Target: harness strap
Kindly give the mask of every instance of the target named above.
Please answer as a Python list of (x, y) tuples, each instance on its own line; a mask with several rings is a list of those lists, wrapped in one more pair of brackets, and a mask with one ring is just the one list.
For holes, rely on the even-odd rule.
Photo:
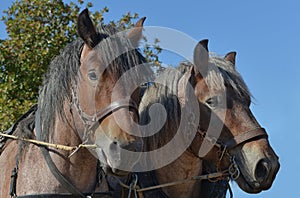
[[(67, 193), (60, 193), (58, 194), (45, 194), (29, 195), (18, 196), (18, 198), (73, 198), (74, 196), (73, 194)], [(112, 192), (102, 192), (100, 193), (95, 193), (92, 195), (84, 193), (83, 196), (87, 198), (112, 198), (113, 196)]]
[(112, 103), (106, 107), (102, 109), (95, 114), (95, 118), (92, 120), (95, 122), (93, 122), (88, 130), (92, 128), (97, 124), (100, 122), (115, 111), (116, 111), (123, 108), (131, 108), (138, 117), (139, 115), (138, 108), (136, 103), (131, 99), (130, 98), (126, 98), (124, 99), (123, 99), (116, 101)]
[(268, 136), (264, 128), (256, 128), (252, 130), (250, 130), (248, 131), (238, 135), (229, 140), (224, 143), (227, 148), (230, 149), (234, 148), (234, 147), (239, 145), (245, 142), (253, 139), (257, 137), (263, 137), (267, 138)]
[(126, 97), (122, 99), (113, 102), (104, 108), (98, 111), (93, 115), (90, 115), (86, 113), (82, 110), (80, 106), (79, 101), (76, 90), (76, 87), (72, 92), (72, 96), (74, 101), (74, 105), (76, 110), (78, 113), (80, 118), (86, 126), (88, 126), (87, 130), (91, 129), (97, 124), (103, 120), (115, 111), (116, 111), (122, 108), (128, 108), (132, 109), (137, 116), (139, 116), (138, 107), (136, 103), (130, 97)]
[[(51, 172), (55, 177), (62, 185), (63, 187), (71, 193), (72, 193), (74, 197), (85, 197), (71, 182), (66, 179), (58, 169), (54, 163), (49, 153), (48, 149), (42, 146), (40, 148), (48, 166)], [(36, 114), (35, 123), (35, 127), (38, 139), (41, 139), (40, 116), (39, 109), (37, 109)]]
[(13, 197), (17, 197), (16, 192), (17, 174), (18, 176), (18, 168), (16, 165), (15, 169), (14, 167), (11, 173), (11, 177), (10, 188), (10, 196)]

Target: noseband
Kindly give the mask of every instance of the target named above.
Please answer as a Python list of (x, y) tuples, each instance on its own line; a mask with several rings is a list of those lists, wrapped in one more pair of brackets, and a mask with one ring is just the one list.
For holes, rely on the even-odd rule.
[(210, 143), (219, 148), (225, 148), (228, 150), (230, 150), (246, 142), (253, 140), (253, 139), (268, 138), (268, 136), (264, 128), (259, 127), (242, 133), (236, 136), (235, 136), (231, 139), (224, 141), (219, 141), (216, 137), (212, 137), (203, 130), (202, 129), (198, 129), (198, 133), (205, 139), (209, 141)]

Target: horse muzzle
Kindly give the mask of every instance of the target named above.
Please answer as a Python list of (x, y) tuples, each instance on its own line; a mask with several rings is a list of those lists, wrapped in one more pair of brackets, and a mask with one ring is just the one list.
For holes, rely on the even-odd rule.
[(263, 139), (255, 141), (246, 143), (242, 148), (241, 156), (237, 156), (236, 160), (241, 173), (240, 177), (235, 180), (241, 188), (243, 190), (248, 193), (258, 193), (264, 190), (268, 190), (272, 185), (279, 170), (280, 166), (278, 157), (273, 150), (266, 139)]
[(97, 156), (101, 163), (103, 167), (109, 167), (110, 171), (107, 171), (114, 174), (119, 175), (125, 175), (132, 171), (134, 166), (138, 163), (140, 154), (138, 153), (141, 151), (142, 147), (142, 142), (140, 141), (135, 141), (131, 143), (121, 144), (116, 141), (112, 141), (106, 145), (102, 145), (96, 149)]

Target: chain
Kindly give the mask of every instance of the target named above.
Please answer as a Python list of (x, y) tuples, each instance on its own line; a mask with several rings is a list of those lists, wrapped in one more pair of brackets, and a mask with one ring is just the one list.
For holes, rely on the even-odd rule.
[(233, 180), (239, 179), (238, 178), (240, 175), (240, 171), (237, 164), (235, 160), (235, 159), (234, 155), (232, 158), (231, 156), (231, 163), (232, 161), (231, 165), (230, 165), (228, 170), (230, 175)]

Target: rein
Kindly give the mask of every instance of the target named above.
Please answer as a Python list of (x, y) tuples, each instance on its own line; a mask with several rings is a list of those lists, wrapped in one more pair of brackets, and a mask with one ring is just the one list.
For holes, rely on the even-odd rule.
[[(133, 197), (138, 198), (138, 194), (141, 197), (143, 197), (141, 193), (147, 191), (159, 189), (166, 187), (169, 187), (178, 185), (186, 183), (197, 180), (207, 180), (211, 181), (212, 180), (216, 181), (224, 179), (229, 177), (230, 175), (231, 177), (231, 172), (230, 170), (226, 170), (224, 171), (223, 171), (201, 175), (194, 176), (190, 178), (180, 180), (166, 183), (148, 187), (142, 188), (141, 188), (137, 185), (138, 181), (138, 178), (136, 174), (133, 175), (135, 176), (134, 178), (130, 185), (127, 185), (120, 180), (118, 180), (118, 181), (121, 186), (129, 191), (128, 196), (128, 198), (130, 198), (133, 193), (134, 195), (135, 196)], [(231, 194), (231, 198), (232, 198), (232, 194), (230, 193)]]

